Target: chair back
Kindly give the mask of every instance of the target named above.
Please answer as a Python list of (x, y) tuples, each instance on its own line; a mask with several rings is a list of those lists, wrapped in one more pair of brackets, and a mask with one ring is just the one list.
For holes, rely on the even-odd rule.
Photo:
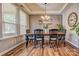
[(35, 29), (34, 32), (35, 38), (43, 38), (44, 36), (43, 35), (43, 31), (44, 33), (43, 29)]
[(63, 36), (67, 35), (66, 34), (66, 29), (63, 29), (62, 33), (63, 32), (64, 33)]
[(29, 39), (34, 39), (34, 35), (29, 35), (30, 31), (30, 29), (27, 29), (26, 32), (26, 39), (28, 35), (28, 39), (31, 40)]
[(26, 34), (30, 33), (30, 29), (26, 29)]
[(58, 29), (50, 29), (49, 32), (50, 36), (49, 34), (50, 38), (56, 38), (57, 36)]
[(66, 29), (61, 30), (63, 31), (59, 31), (65, 34), (61, 34), (57, 35), (60, 37), (57, 39), (62, 40), (60, 39), (65, 40), (66, 33)]

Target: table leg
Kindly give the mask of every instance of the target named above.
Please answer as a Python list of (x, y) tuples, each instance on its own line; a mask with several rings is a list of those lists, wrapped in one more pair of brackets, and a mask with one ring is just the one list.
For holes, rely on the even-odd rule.
[(65, 36), (64, 39), (64, 48), (66, 44), (65, 43)]
[(28, 47), (28, 43), (29, 39), (27, 35), (26, 42), (26, 49)]

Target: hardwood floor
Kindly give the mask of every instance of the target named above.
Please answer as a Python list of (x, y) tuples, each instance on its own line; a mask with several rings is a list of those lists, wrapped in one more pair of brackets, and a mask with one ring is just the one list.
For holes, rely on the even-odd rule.
[(66, 42), (66, 47), (63, 46), (63, 44), (60, 44), (58, 48), (56, 47), (52, 47), (51, 49), (47, 43), (46, 45), (45, 43), (44, 48), (39, 47), (35, 48), (31, 45), (33, 44), (29, 44), (29, 47), (27, 49), (24, 45), (24, 50), (20, 53), (18, 54), (17, 52), (16, 56), (79, 56), (79, 49), (74, 47), (72, 47), (67, 43)]

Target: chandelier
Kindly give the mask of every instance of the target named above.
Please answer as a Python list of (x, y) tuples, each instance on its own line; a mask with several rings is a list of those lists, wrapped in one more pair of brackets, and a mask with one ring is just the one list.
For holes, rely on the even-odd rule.
[(51, 17), (47, 15), (46, 8), (47, 3), (45, 3), (45, 13), (42, 17), (41, 15), (41, 19), (45, 20), (49, 20), (50, 18)]
[(52, 25), (50, 18), (51, 17), (47, 15), (46, 8), (47, 3), (43, 4), (45, 5), (45, 13), (42, 17), (41, 15), (41, 20), (39, 20), (39, 24), (42, 24), (43, 26), (43, 28), (47, 29), (48, 28), (51, 23)]

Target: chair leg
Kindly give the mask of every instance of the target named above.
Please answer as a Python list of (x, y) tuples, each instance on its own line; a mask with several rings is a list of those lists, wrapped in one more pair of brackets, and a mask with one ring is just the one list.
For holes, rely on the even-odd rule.
[(64, 48), (66, 44), (65, 42), (65, 38), (64, 40)]
[(57, 40), (57, 49), (59, 45), (59, 40)]
[(26, 49), (28, 45), (28, 39), (26, 42)]
[(44, 39), (42, 39), (42, 49), (44, 44)]
[(50, 37), (49, 41), (50, 49), (51, 47), (51, 39)]
[(57, 47), (58, 47), (57, 43), (57, 39), (55, 42), (56, 46)]
[(34, 46), (36, 49), (36, 40), (34, 40)]

